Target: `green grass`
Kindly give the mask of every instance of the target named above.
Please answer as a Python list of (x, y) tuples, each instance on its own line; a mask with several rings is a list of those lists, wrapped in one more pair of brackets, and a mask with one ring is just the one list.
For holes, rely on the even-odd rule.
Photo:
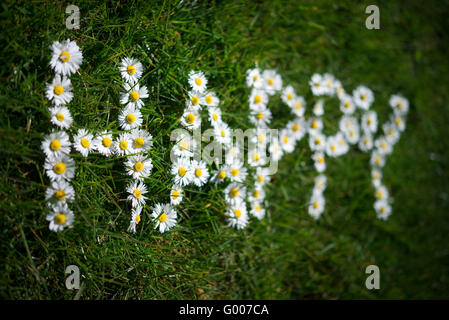
[[(449, 298), (448, 199), (449, 142), (446, 137), (449, 120), (448, 1), (380, 2), (381, 30), (366, 30), (364, 8), (372, 2), (341, 1), (271, 1), (245, 3), (236, 1), (184, 1), (183, 6), (174, 1), (97, 4), (93, 2), (76, 3), (81, 8), (81, 29), (75, 32), (65, 28), (65, 5), (54, 2), (3, 2), (1, 15), (0, 156), (0, 244), (0, 296), (4, 299), (72, 299), (76, 293), (65, 288), (65, 267), (73, 263), (81, 268), (83, 287), (78, 294), (79, 299), (248, 299)], [(246, 230), (238, 232), (227, 227), (223, 215), (225, 205), (221, 190), (210, 184), (201, 189), (188, 187), (187, 196), (179, 208), (180, 223), (173, 231), (162, 235), (155, 231), (147, 209), (135, 235), (127, 233), (130, 206), (124, 200), (126, 179), (121, 161), (94, 155), (84, 158), (74, 152), (77, 170), (73, 184), (76, 191), (76, 202), (72, 207), (76, 215), (75, 228), (56, 234), (48, 230), (44, 194), (49, 181), (43, 170), (44, 156), (40, 149), (42, 137), (50, 131), (44, 85), (54, 77), (48, 66), (51, 42), (68, 38), (75, 40), (83, 51), (84, 61), (79, 74), (72, 77), (76, 95), (70, 106), (77, 127), (117, 129), (120, 85), (117, 65), (122, 57), (131, 55), (140, 59), (145, 66), (144, 81), (151, 93), (143, 110), (146, 128), (154, 135), (154, 147), (150, 153), (155, 167), (149, 180), (150, 203), (167, 201), (171, 178), (168, 172), (170, 143), (168, 134), (177, 126), (188, 89), (186, 78), (191, 69), (202, 69), (223, 102), (223, 118), (233, 127), (249, 128), (245, 71), (257, 61), (262, 68), (274, 68), (312, 105), (314, 99), (306, 83), (314, 72), (332, 72), (349, 92), (361, 83), (374, 89), (376, 99), (373, 106), (383, 124), (389, 115), (388, 99), (391, 93), (402, 92), (411, 102), (406, 129), (384, 169), (384, 182), (394, 197), (393, 214), (387, 222), (377, 220), (372, 207), (374, 199), (370, 179), (369, 156), (353, 149), (346, 156), (328, 161), (325, 215), (317, 222), (308, 216), (306, 209), (315, 173), (305, 138), (298, 144), (295, 152), (283, 158), (278, 172), (267, 189), (271, 216), (261, 222), (252, 222)], [(365, 287), (365, 266), (376, 263), (381, 269), (381, 290), (369, 292)], [(329, 133), (335, 132), (339, 113), (336, 99), (327, 99), (325, 125)], [(270, 104), (275, 116), (273, 127), (283, 127), (292, 116), (273, 99)]]

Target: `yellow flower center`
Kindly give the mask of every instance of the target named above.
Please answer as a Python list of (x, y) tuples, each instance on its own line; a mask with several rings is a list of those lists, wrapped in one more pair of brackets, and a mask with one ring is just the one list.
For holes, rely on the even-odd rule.
[(202, 176), (202, 170), (198, 168), (196, 169), (195, 170), (195, 176), (199, 178), (200, 177)]
[(260, 205), (257, 205), (254, 207), (256, 211), (260, 211), (261, 209)]
[(159, 216), (158, 220), (163, 223), (164, 222), (167, 220), (167, 215), (164, 213), (163, 213)]
[(260, 95), (256, 95), (254, 99), (254, 102), (255, 104), (259, 104), (262, 100), (261, 96)]
[(133, 75), (135, 73), (136, 69), (133, 65), (129, 65), (127, 68), (127, 72), (129, 75)]
[(339, 94), (343, 93), (343, 88), (339, 87), (338, 89), (337, 87), (337, 91)]
[(87, 138), (83, 138), (80, 141), (80, 145), (81, 143), (82, 147), (87, 148), (90, 146), (90, 143), (88, 139)]
[(136, 218), (136, 224), (139, 224), (141, 220), (141, 216), (139, 215), (137, 215)]
[(180, 144), (181, 148), (186, 149), (190, 148), (189, 147), (189, 145), (186, 141), (182, 141), (178, 144)]
[(336, 150), (336, 146), (335, 145), (331, 145), (331, 150), (334, 151)]
[(61, 174), (63, 174), (66, 170), (66, 165), (62, 162), (58, 162), (60, 163), (56, 163), (53, 168), (54, 172), (60, 175)]
[(135, 189), (133, 192), (134, 195), (138, 200), (141, 196), (141, 191), (139, 189)]
[(349, 135), (352, 137), (354, 137), (355, 133), (352, 131), (350, 131)]
[(379, 179), (379, 173), (375, 172), (373, 175), (374, 179)]
[(202, 84), (202, 80), (200, 78), (196, 78), (195, 81), (195, 83), (199, 86), (203, 85)]
[(264, 177), (261, 175), (259, 175), (257, 179), (258, 182), (261, 183), (264, 181)]
[(134, 140), (134, 145), (136, 148), (140, 148), (144, 146), (145, 142), (143, 138), (141, 137), (139, 137)]
[(240, 218), (242, 214), (241, 211), (242, 210), (236, 209), (235, 208), (234, 213), (236, 218)]
[(258, 141), (261, 142), (265, 141), (265, 135), (261, 134), (259, 134), (258, 137)]
[(235, 177), (236, 176), (239, 174), (239, 170), (235, 168), (233, 168), (230, 173), (231, 173), (231, 175)]
[(54, 94), (59, 95), (60, 95), (64, 92), (64, 88), (60, 85), (56, 85), (54, 88)]
[(205, 99), (208, 104), (211, 104), (213, 102), (213, 98), (210, 96), (206, 96), (206, 98)]
[(66, 194), (64, 190), (60, 189), (61, 190), (57, 190), (55, 193), (55, 198), (59, 200), (63, 200), (66, 196)]
[(144, 167), (142, 162), (139, 161), (135, 163), (134, 166), (135, 171), (139, 172), (143, 170), (143, 166)]
[(60, 149), (61, 147), (61, 142), (58, 140), (57, 139), (53, 140), (50, 144), (50, 148), (51, 150), (56, 151)]
[(185, 118), (187, 123), (192, 124), (194, 123), (195, 119), (195, 115), (191, 113), (189, 113)]
[(314, 120), (312, 123), (312, 127), (313, 129), (317, 129), (318, 125), (317, 121)]
[(216, 120), (217, 122), (218, 118), (217, 114), (214, 113), (212, 117), (215, 122)]
[(59, 57), (60, 61), (64, 62), (68, 62), (69, 61), (71, 57), (69, 53), (70, 52), (64, 51), (62, 51)]
[(287, 96), (287, 99), (290, 100), (294, 97), (293, 96), (290, 92)]
[(63, 225), (66, 221), (66, 216), (64, 214), (60, 213), (61, 214), (57, 214), (54, 218), (54, 222), (59, 225)]
[(393, 130), (391, 129), (388, 130), (388, 135), (391, 135), (389, 136), (393, 135)]
[(258, 113), (256, 117), (259, 119), (263, 119), (264, 117), (263, 113)]
[(238, 196), (239, 192), (238, 188), (235, 187), (231, 189), (229, 193), (230, 197), (234, 198)]
[(178, 170), (178, 174), (182, 177), (183, 177), (185, 176), (187, 171), (184, 167), (180, 167)]
[(106, 137), (102, 139), (102, 145), (107, 148), (110, 147), (110, 146), (112, 142), (110, 138)]
[(321, 157), (317, 157), (319, 158), (317, 159), (319, 163), (323, 163), (324, 162), (324, 158), (320, 156)]
[(177, 190), (173, 190), (172, 194), (172, 198), (175, 200), (180, 196), (180, 192)]
[(371, 119), (368, 119), (367, 122), (368, 125), (371, 125), (372, 121)]
[(318, 202), (314, 202), (313, 204), (313, 208), (317, 209), (319, 206)]
[(396, 117), (395, 120), (396, 125), (398, 125), (398, 127), (401, 123), (401, 119), (398, 117)]
[(268, 81), (268, 83), (270, 86), (273, 85), (274, 81), (272, 78), (269, 78)]
[(397, 104), (397, 108), (402, 109), (403, 106), (401, 102), (398, 102)]
[(364, 138), (364, 143), (367, 144), (369, 143), (369, 138), (367, 137)]
[(258, 161), (260, 158), (259, 154), (258, 153), (254, 153), (252, 158), (253, 158), (254, 161)]
[(223, 130), (221, 130), (221, 136), (224, 137), (225, 137), (225, 131)]
[(319, 139), (315, 139), (315, 143), (316, 145), (320, 145), (321, 144), (321, 140)]
[(296, 132), (299, 130), (299, 125), (296, 123), (295, 123), (292, 128), (293, 131)]
[(296, 109), (299, 110), (302, 106), (303, 105), (299, 102), (297, 103), (296, 104)]
[(133, 101), (137, 101), (139, 98), (139, 93), (136, 91), (132, 91), (129, 96), (132, 102)]
[(376, 163), (379, 164), (381, 163), (381, 157), (379, 156), (377, 156), (375, 160)]
[(128, 142), (124, 140), (120, 142), (119, 147), (121, 150), (126, 150), (128, 147)]
[(376, 197), (380, 199), (380, 197), (381, 199), (383, 195), (382, 192), (378, 191), (376, 193)]
[(380, 208), (380, 212), (383, 213), (385, 213), (386, 210), (385, 207), (381, 207), (383, 208)]
[(217, 176), (219, 179), (224, 179), (226, 176), (226, 172), (224, 171), (220, 171)]
[(319, 82), (314, 85), (318, 88), (319, 86), (320, 88), (320, 83)]
[(258, 80), (258, 78), (255, 74), (255, 76), (253, 76), (253, 80), (254, 82)]
[(253, 192), (253, 197), (256, 198), (258, 198), (260, 196), (260, 192), (256, 190)]
[(289, 142), (289, 138), (286, 136), (284, 136), (283, 140), (284, 144), (287, 144)]
[(348, 102), (347, 102), (344, 104), (345, 108), (349, 108), (350, 107), (350, 103)]
[(191, 99), (192, 104), (196, 106), (197, 105), (199, 104), (199, 98), (197, 96), (193, 96)]
[(332, 82), (330, 81), (328, 81), (327, 84), (329, 88), (332, 86)]
[(136, 119), (136, 118), (134, 114), (128, 114), (126, 117), (126, 119), (127, 123), (132, 124)]
[(64, 116), (62, 113), (57, 113), (56, 115), (56, 119), (61, 122), (63, 121), (65, 117)]
[(366, 96), (365, 95), (361, 95), (361, 100), (365, 100), (366, 98)]

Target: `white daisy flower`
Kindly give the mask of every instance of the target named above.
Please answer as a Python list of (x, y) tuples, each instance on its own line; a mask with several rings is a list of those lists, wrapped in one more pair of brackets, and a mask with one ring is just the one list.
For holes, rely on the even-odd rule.
[(250, 109), (253, 109), (258, 108), (256, 109), (262, 108), (267, 106), (269, 98), (266, 92), (262, 90), (258, 89), (252, 89), (249, 98), (249, 103)]
[(269, 147), (270, 156), (271, 160), (275, 161), (279, 161), (282, 157), (284, 152), (283, 153), (283, 149), (279, 141), (279, 139), (276, 139), (272, 138)]
[(138, 207), (138, 206), (142, 207), (145, 205), (147, 198), (145, 195), (148, 192), (146, 186), (142, 181), (137, 180), (129, 183), (126, 189), (126, 190), (129, 194), (127, 198), (127, 200), (131, 202), (133, 208), (134, 207)]
[(365, 86), (358, 86), (353, 92), (353, 96), (354, 102), (360, 109), (364, 110), (368, 110), (374, 101), (374, 95), (372, 91), (368, 88)]
[(259, 220), (261, 220), (265, 217), (266, 211), (263, 206), (261, 202), (252, 202), (250, 208), (250, 214), (255, 217)]
[(385, 157), (380, 153), (376, 150), (374, 150), (373, 152), (372, 150), (370, 161), (371, 166), (382, 168), (385, 164)]
[(215, 126), (222, 122), (222, 114), (221, 109), (220, 109), (216, 107), (209, 107), (208, 110), (209, 120), (213, 127), (214, 126)]
[(93, 135), (90, 133), (85, 129), (79, 129), (76, 134), (73, 138), (74, 142), (73, 143), (73, 147), (79, 152), (80, 152), (83, 157), (87, 157), (90, 152), (95, 149), (94, 148), (93, 139)]
[(240, 154), (241, 146), (238, 144), (237, 143), (230, 145), (226, 146), (225, 155), (225, 163), (228, 164), (232, 163), (234, 161), (239, 158)]
[(59, 180), (61, 181), (53, 181), (51, 185), (51, 187), (47, 188), (45, 198), (47, 200), (54, 200), (57, 202), (73, 202), (75, 199), (75, 192), (73, 187), (67, 182), (63, 180)]
[(377, 168), (373, 168), (371, 171), (372, 182), (374, 187), (376, 188), (380, 187), (381, 183), (382, 176), (382, 172), (381, 170)]
[(312, 156), (313, 161), (314, 159), (314, 165), (316, 170), (321, 173), (322, 171), (323, 173), (326, 169), (326, 164), (324, 154), (323, 152), (315, 152)]
[(210, 175), (205, 162), (203, 161), (199, 161), (193, 160), (191, 163), (192, 179), (192, 183), (198, 187), (200, 187), (205, 184), (208, 180)]
[(358, 122), (356, 117), (347, 115), (344, 115), (340, 118), (339, 123), (339, 128), (341, 132), (345, 134), (350, 131), (355, 129), (358, 128)]
[(119, 70), (123, 79), (130, 84), (135, 84), (139, 80), (142, 75), (143, 71), (143, 64), (136, 59), (132, 58), (126, 58), (126, 57), (122, 59), (120, 63)]
[(63, 202), (58, 202), (52, 209), (50, 213), (46, 215), (46, 220), (50, 222), (49, 227), (50, 230), (56, 232), (62, 231), (66, 228), (73, 228), (73, 223), (75, 218), (73, 212), (68, 208), (67, 203)]
[(53, 102), (55, 106), (64, 105), (70, 103), (73, 98), (73, 89), (71, 85), (71, 80), (65, 77), (61, 77), (58, 73), (51, 83), (47, 83), (46, 88), (47, 86), (46, 96), (49, 100)]
[(321, 195), (323, 194), (313, 194), (310, 203), (308, 207), (308, 213), (316, 220), (319, 218), (324, 211), (325, 205), (325, 200), (324, 196)]
[(248, 164), (253, 167), (263, 166), (267, 163), (266, 150), (264, 145), (263, 147), (261, 147), (251, 148), (248, 152)]
[(225, 181), (226, 177), (230, 176), (229, 175), (229, 166), (227, 165), (223, 165), (214, 171), (210, 179), (210, 181), (218, 183)]
[(203, 96), (202, 97), (202, 101), (201, 99), (200, 104), (208, 107), (217, 107), (219, 104), (219, 99), (215, 93), (216, 92), (205, 92)]
[(377, 132), (378, 122), (377, 117), (377, 113), (374, 111), (370, 111), (363, 114), (361, 120), (361, 125), (364, 131), (367, 132), (373, 133), (373, 134)]
[(313, 194), (318, 194), (322, 195), (325, 190), (327, 186), (327, 178), (325, 175), (321, 174), (314, 178), (314, 185)]
[(349, 151), (349, 145), (347, 142), (343, 133), (339, 131), (335, 136), (339, 144), (339, 156), (345, 154)]
[(304, 118), (295, 118), (295, 119), (288, 122), (287, 125), (287, 129), (291, 132), (292, 136), (296, 141), (300, 141), (305, 135), (307, 131), (307, 124)]
[(118, 117), (120, 127), (124, 130), (129, 130), (140, 127), (141, 126), (143, 122), (143, 118), (140, 109), (133, 105), (128, 104), (125, 108), (122, 109)]
[(254, 145), (257, 148), (264, 148), (267, 144), (269, 140), (270, 134), (270, 129), (261, 127), (259, 127), (254, 131), (254, 135), (249, 136), (249, 140), (253, 146)]
[(323, 128), (323, 122), (321, 118), (317, 117), (313, 117), (309, 119), (308, 124), (308, 132), (310, 135), (314, 135), (317, 133), (321, 132)]
[(193, 70), (189, 72), (188, 79), (189, 77), (188, 82), (193, 90), (203, 93), (206, 89), (208, 81), (205, 76), (203, 72), (200, 71), (196, 72)]
[(155, 229), (159, 229), (160, 233), (164, 233), (164, 232), (169, 230), (175, 226), (177, 222), (177, 213), (175, 209), (169, 204), (161, 204), (157, 203), (153, 208), (152, 206), (152, 211), (151, 216), (156, 223)]
[(295, 148), (296, 140), (290, 130), (286, 129), (281, 129), (280, 132), (279, 138), (280, 144), (282, 148), (285, 153), (289, 153), (293, 152)]
[(114, 153), (119, 156), (127, 155), (133, 153), (133, 142), (132, 138), (130, 134), (125, 132), (119, 135), (114, 142), (113, 147)]
[(326, 89), (325, 92), (325, 94), (331, 96), (335, 94), (335, 86), (334, 81), (335, 83), (335, 78), (332, 74), (326, 73), (323, 76), (323, 82)]
[(244, 182), (247, 176), (247, 169), (241, 161), (235, 161), (229, 165), (229, 177), (232, 182)]
[(142, 180), (150, 175), (152, 170), (153, 166), (151, 158), (149, 158), (141, 154), (136, 155), (128, 157), (125, 163), (126, 170), (128, 175), (132, 176), (132, 178), (138, 180)]
[(265, 191), (260, 187), (256, 185), (255, 187), (248, 196), (248, 199), (250, 203), (255, 202), (262, 202), (265, 198)]
[(364, 133), (361, 137), (358, 145), (360, 150), (364, 152), (369, 152), (373, 147), (373, 139), (370, 133)]
[(188, 99), (186, 102), (186, 108), (194, 109), (198, 111), (202, 109), (202, 103), (205, 102), (204, 95), (205, 94), (198, 91), (193, 90), (188, 92)]
[(227, 124), (223, 122), (222, 122), (215, 125), (213, 131), (214, 129), (214, 140), (224, 145), (228, 145), (231, 141), (231, 130)]
[(140, 206), (135, 206), (137, 207), (133, 207), (131, 211), (131, 217), (130, 224), (127, 231), (132, 233), (136, 233), (136, 228), (137, 224), (139, 224), (141, 220), (141, 215), (142, 207)]
[(334, 86), (335, 90), (336, 93), (340, 100), (344, 95), (345, 97), (346, 93), (340, 81), (339, 80), (335, 80), (334, 82)]
[(405, 98), (399, 95), (392, 95), (390, 98), (389, 103), (396, 115), (404, 115), (408, 112), (409, 108), (409, 101)]
[(193, 137), (187, 134), (183, 134), (178, 137), (177, 136), (177, 141), (173, 147), (173, 153), (178, 157), (183, 157), (188, 158), (192, 157), (197, 146), (197, 143)]
[(321, 99), (319, 99), (315, 104), (313, 108), (313, 112), (316, 117), (319, 117), (323, 115), (324, 113), (324, 101)]
[(296, 94), (293, 87), (290, 85), (289, 85), (283, 89), (281, 96), (282, 101), (286, 104), (291, 107), (293, 107), (296, 99)]
[(340, 98), (340, 110), (342, 113), (350, 115), (353, 114), (356, 108), (356, 106), (351, 96), (346, 94)]
[(182, 158), (178, 158), (174, 163), (173, 161), (171, 169), (171, 173), (174, 177), (174, 183), (181, 186), (185, 186), (191, 183), (193, 178), (193, 173), (192, 169), (191, 162), (189, 159), (181, 157)]
[(393, 150), (392, 146), (387, 140), (385, 137), (378, 137), (374, 142), (375, 147), (376, 147), (378, 152), (383, 155), (387, 155), (391, 154)]
[(51, 117), (50, 121), (55, 125), (63, 129), (69, 129), (73, 121), (73, 119), (70, 112), (68, 108), (64, 106), (57, 106), (49, 108), (50, 114), (51, 112)]
[(376, 189), (375, 194), (375, 198), (378, 200), (387, 200), (389, 197), (389, 193), (387, 188), (383, 185), (379, 185)]
[(264, 83), (264, 90), (270, 95), (274, 95), (274, 94), (282, 89), (282, 79), (280, 75), (274, 70), (264, 70), (262, 74), (262, 76)]
[(326, 147), (326, 136), (320, 132), (318, 132), (314, 134), (309, 136), (309, 146), (312, 151), (324, 151)]
[(271, 121), (272, 115), (271, 111), (265, 106), (258, 106), (251, 109), (250, 114), (249, 121), (257, 127), (261, 127), (264, 128), (268, 126), (268, 125)]
[(340, 152), (340, 145), (337, 137), (335, 136), (331, 136), (327, 138), (325, 150), (327, 155), (331, 157), (335, 157), (339, 156)]
[(243, 201), (246, 195), (246, 189), (242, 184), (238, 183), (230, 183), (224, 190), (225, 199), (228, 203), (233, 204), (239, 201)]
[(391, 214), (391, 207), (389, 203), (387, 201), (383, 200), (376, 200), (374, 204), (374, 208), (377, 214), (377, 218), (384, 220), (387, 220), (388, 218)]
[(74, 177), (75, 171), (75, 163), (73, 159), (66, 155), (60, 155), (53, 157), (47, 157), (44, 166), (47, 176), (53, 181), (70, 180)]
[(360, 132), (359, 127), (357, 122), (356, 121), (352, 127), (347, 130), (343, 132), (347, 142), (351, 144), (355, 144), (359, 142), (360, 136)]
[(262, 88), (263, 86), (263, 79), (258, 68), (253, 68), (255, 69), (248, 69), (246, 73), (247, 74), (246, 79), (247, 87)]
[(147, 131), (143, 129), (135, 129), (130, 132), (130, 137), (132, 141), (132, 148), (134, 153), (150, 151), (149, 150), (153, 147), (152, 135)]
[(201, 123), (201, 117), (198, 111), (199, 110), (197, 110), (193, 108), (189, 107), (185, 109), (184, 110), (183, 114), (180, 120), (181, 124), (186, 128), (190, 130), (196, 129), (200, 127)]
[(136, 109), (140, 109), (144, 104), (145, 103), (141, 100), (149, 97), (149, 95), (146, 86), (142, 86), (141, 88), (139, 84), (134, 84), (132, 85), (126, 82), (123, 86), (125, 93), (122, 93), (121, 96), (120, 103), (127, 106), (132, 106), (136, 108)]
[(171, 188), (170, 197), (170, 204), (174, 206), (180, 204), (183, 198), (184, 193), (182, 187), (178, 185), (174, 184)]
[(390, 120), (391, 122), (395, 124), (396, 128), (399, 132), (403, 132), (405, 129), (405, 120), (403, 116), (399, 115), (391, 115)]
[(63, 131), (55, 131), (45, 136), (41, 144), (41, 150), (45, 153), (47, 157), (58, 156), (64, 154), (69, 154), (70, 152), (71, 143), (69, 137), (67, 133)]
[(70, 39), (61, 42), (55, 41), (51, 46), (52, 53), (52, 57), (50, 61), (50, 65), (56, 73), (65, 76), (69, 76), (77, 71), (82, 63), (82, 53), (75, 41), (70, 41)]
[(112, 134), (107, 132), (108, 131), (104, 131), (94, 138), (93, 143), (95, 149), (101, 154), (108, 157), (113, 155), (114, 153), (114, 149), (113, 138)]
[(386, 122), (382, 127), (386, 140), (392, 145), (396, 144), (398, 141), (400, 137), (400, 134), (394, 122)]
[(303, 117), (304, 114), (306, 109), (306, 103), (305, 99), (301, 96), (296, 96), (295, 99), (296, 100), (292, 103), (291, 108), (292, 113), (298, 117)]
[(310, 81), (309, 82), (312, 92), (314, 96), (319, 96), (325, 94), (326, 90), (326, 87), (324, 83), (323, 82), (323, 78), (320, 74), (314, 73), (316, 74), (313, 74)]
[(261, 187), (265, 184), (271, 181), (270, 169), (269, 168), (259, 167), (256, 168), (256, 173), (254, 177), (255, 183), (256, 186)]
[(238, 229), (238, 230), (243, 229), (246, 227), (249, 221), (249, 217), (247, 211), (246, 205), (244, 201), (237, 201), (231, 205), (225, 213), (228, 218), (227, 220), (228, 222), (228, 226)]

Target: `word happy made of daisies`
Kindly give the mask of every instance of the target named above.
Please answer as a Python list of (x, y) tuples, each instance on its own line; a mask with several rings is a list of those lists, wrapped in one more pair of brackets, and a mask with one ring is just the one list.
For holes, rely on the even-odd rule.
[[(172, 185), (168, 196), (170, 201), (166, 203), (149, 203), (147, 180), (155, 171), (149, 153), (153, 146), (153, 136), (143, 126), (142, 108), (149, 95), (147, 87), (140, 82), (144, 67), (140, 61), (131, 57), (121, 59), (117, 70), (123, 81), (120, 101), (122, 108), (118, 115), (119, 128), (113, 132), (106, 130), (91, 131), (76, 126), (70, 108), (75, 92), (70, 76), (77, 73), (83, 61), (82, 52), (76, 42), (68, 39), (61, 42), (55, 41), (51, 46), (50, 67), (54, 73), (54, 78), (46, 86), (46, 98), (52, 103), (49, 109), (52, 131), (44, 136), (41, 147), (45, 157), (44, 170), (51, 183), (44, 194), (49, 208), (46, 218), (49, 222), (49, 230), (57, 232), (74, 226), (75, 216), (70, 207), (77, 197), (71, 181), (75, 176), (76, 164), (70, 153), (76, 152), (87, 158), (92, 152), (107, 157), (118, 157), (122, 161), (128, 181), (125, 189), (130, 215), (129, 232), (135, 233), (142, 218), (142, 210), (148, 209), (155, 229), (162, 233), (172, 229), (179, 223), (177, 207), (182, 206), (186, 185), (200, 188), (209, 183), (220, 185), (227, 205), (224, 215), (227, 225), (240, 230), (245, 228), (252, 219), (262, 220), (268, 212), (269, 204), (266, 197), (271, 176), (276, 172), (272, 170), (272, 163), (280, 161), (283, 155), (292, 153), (300, 140), (307, 139), (316, 173), (307, 212), (315, 219), (319, 219), (325, 209), (326, 171), (326, 158), (341, 157), (353, 147), (370, 154), (371, 175), (374, 198), (373, 209), (379, 219), (388, 219), (392, 212), (392, 199), (387, 188), (382, 182), (382, 169), (405, 128), (405, 120), (409, 107), (409, 101), (399, 94), (391, 95), (389, 102), (392, 109), (387, 122), (380, 127), (376, 111), (370, 108), (374, 101), (374, 92), (362, 84), (350, 92), (346, 91), (339, 80), (330, 74), (313, 74), (309, 82), (312, 94), (319, 99), (312, 107), (313, 116), (305, 117), (306, 101), (291, 85), (284, 85), (281, 75), (276, 70), (262, 70), (257, 66), (247, 71), (246, 82), (248, 93), (249, 122), (254, 126), (252, 135), (248, 137), (251, 143), (245, 162), (243, 157), (244, 149), (242, 143), (234, 142), (233, 131), (222, 117), (220, 98), (216, 92), (208, 90), (208, 79), (202, 71), (191, 71), (186, 77), (189, 88), (185, 108), (179, 121), (181, 134), (171, 135), (171, 167)], [(200, 139), (195, 139), (195, 133), (205, 122), (209, 122), (214, 143), (224, 150), (224, 158), (202, 159), (197, 156), (202, 143)], [(341, 114), (337, 133), (327, 136), (323, 133), (324, 99), (319, 97), (337, 97)], [(273, 115), (268, 107), (269, 97), (279, 96), (294, 118), (288, 122), (284, 128), (272, 129), (270, 125)]]

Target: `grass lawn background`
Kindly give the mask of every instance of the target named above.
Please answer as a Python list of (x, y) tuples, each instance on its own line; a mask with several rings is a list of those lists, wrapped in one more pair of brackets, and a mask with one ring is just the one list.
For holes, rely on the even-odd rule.
[[(448, 1), (379, 1), (381, 30), (366, 30), (364, 10), (370, 1), (272, 1), (257, 2), (219, 1), (173, 1), (116, 3), (76, 2), (81, 11), (81, 30), (66, 30), (65, 23), (67, 2), (3, 2), (1, 11), (0, 116), (0, 297), (12, 299), (72, 299), (76, 293), (65, 288), (65, 267), (73, 263), (81, 268), (83, 286), (76, 297), (82, 299), (238, 299), (445, 298), (449, 297), (448, 141), (447, 137), (449, 120)], [(294, 153), (282, 158), (279, 170), (267, 188), (271, 216), (260, 222), (252, 221), (247, 229), (240, 232), (227, 227), (223, 214), (225, 206), (221, 188), (208, 183), (202, 190), (189, 185), (186, 197), (178, 208), (179, 224), (173, 231), (162, 235), (155, 231), (147, 209), (135, 235), (126, 232), (130, 217), (130, 205), (124, 201), (126, 178), (121, 160), (94, 155), (84, 158), (73, 152), (77, 167), (76, 175), (72, 182), (76, 192), (76, 202), (71, 206), (76, 216), (75, 228), (59, 233), (49, 232), (46, 219), (45, 187), (50, 183), (43, 170), (44, 154), (39, 150), (43, 136), (51, 131), (47, 109), (51, 104), (45, 99), (45, 83), (51, 81), (53, 73), (49, 66), (51, 42), (68, 38), (75, 40), (83, 52), (84, 59), (79, 75), (71, 76), (75, 97), (69, 107), (74, 117), (72, 133), (79, 128), (116, 130), (119, 109), (120, 76), (116, 66), (123, 56), (135, 56), (145, 67), (143, 82), (151, 91), (143, 110), (145, 124), (154, 138), (154, 146), (150, 154), (154, 164), (153, 174), (146, 180), (150, 193), (150, 204), (167, 201), (172, 179), (168, 173), (170, 148), (169, 133), (180, 126), (176, 119), (181, 115), (188, 87), (187, 74), (192, 69), (204, 71), (209, 79), (209, 88), (215, 90), (222, 101), (223, 119), (234, 128), (249, 128), (245, 71), (258, 61), (261, 68), (276, 68), (307, 102), (309, 116), (314, 100), (307, 83), (313, 73), (332, 72), (349, 92), (362, 83), (373, 89), (376, 98), (372, 108), (378, 112), (380, 124), (386, 121), (390, 112), (388, 97), (401, 91), (411, 102), (406, 129), (385, 167), (383, 181), (389, 188), (394, 200), (392, 217), (386, 222), (377, 220), (373, 207), (374, 198), (370, 177), (369, 156), (353, 148), (345, 156), (327, 161), (326, 211), (318, 222), (307, 215), (307, 207), (315, 173), (306, 138), (299, 142)], [(340, 115), (336, 98), (326, 99), (324, 120), (326, 135), (336, 132)], [(278, 97), (269, 100), (274, 116), (272, 127), (282, 128), (292, 117)], [(381, 272), (381, 290), (369, 292), (365, 287), (365, 266), (377, 264)]]

